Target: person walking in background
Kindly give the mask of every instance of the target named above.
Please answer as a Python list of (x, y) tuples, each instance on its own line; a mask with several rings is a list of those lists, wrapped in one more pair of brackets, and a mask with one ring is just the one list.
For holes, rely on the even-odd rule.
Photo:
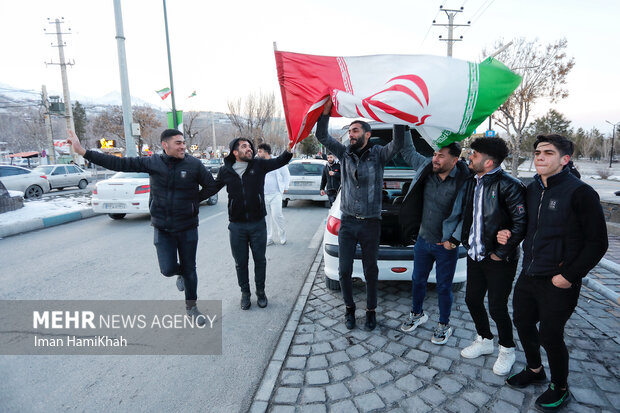
[[(287, 165), (275, 170), (268, 172), (265, 176), (264, 190), (266, 211), (267, 241), (267, 246), (274, 244), (273, 237), (274, 227), (278, 235), (278, 239), (281, 245), (286, 244), (285, 220), (282, 210), (282, 194), (289, 187), (290, 175)], [(258, 145), (258, 157), (264, 159), (271, 159), (271, 146), (265, 142)]]
[(328, 164), (323, 169), (320, 189), (321, 191), (321, 195), (327, 195), (331, 206), (334, 202), (341, 184), (341, 168), (340, 163), (336, 161), (334, 155), (330, 153), (327, 157)]

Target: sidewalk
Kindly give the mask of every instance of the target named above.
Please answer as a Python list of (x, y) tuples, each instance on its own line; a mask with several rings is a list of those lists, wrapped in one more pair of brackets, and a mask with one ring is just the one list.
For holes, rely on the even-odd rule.
[[(470, 360), (461, 357), (459, 352), (475, 338), (475, 329), (464, 300), (464, 290), (455, 294), (451, 320), (455, 332), (446, 345), (438, 346), (431, 343), (432, 330), (438, 321), (437, 296), (433, 290), (428, 291), (425, 308), (431, 319), (412, 333), (402, 333), (398, 327), (410, 310), (411, 300), (410, 282), (379, 282), (377, 318), (378, 326), (373, 332), (362, 331), (365, 285), (361, 281), (354, 282), (354, 293), (357, 304), (358, 327), (350, 331), (345, 328), (343, 320), (344, 308), (340, 292), (326, 288), (322, 264), (314, 274), (314, 281), (290, 344), (279, 373), (272, 371), (268, 375), (277, 375), (272, 393), (262, 391), (255, 399), (251, 412), (414, 412), (490, 412), (513, 413), (534, 411), (534, 400), (545, 390), (546, 384), (520, 390), (512, 389), (504, 384), (505, 377), (496, 376), (491, 370), (498, 351), (493, 355)], [(584, 286), (576, 311), (566, 326), (566, 342), (571, 356), (569, 381), (573, 398), (562, 412), (614, 412), (620, 405), (620, 307)], [(617, 287), (620, 276), (597, 267), (589, 276)], [(525, 365), (524, 355), (515, 330), (518, 353), (512, 372), (520, 371)], [(620, 236), (610, 241), (609, 260), (619, 254)], [(544, 364), (548, 373), (548, 364), (543, 353)]]

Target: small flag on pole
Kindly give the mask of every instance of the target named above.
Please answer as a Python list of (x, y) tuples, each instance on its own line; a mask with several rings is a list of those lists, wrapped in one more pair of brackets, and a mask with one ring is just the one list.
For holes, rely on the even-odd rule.
[(195, 90), (187, 97), (190, 98), (196, 96), (196, 90)]
[(160, 90), (157, 90), (156, 92), (160, 97), (163, 101), (164, 100), (171, 94), (171, 92), (170, 88), (167, 87)]

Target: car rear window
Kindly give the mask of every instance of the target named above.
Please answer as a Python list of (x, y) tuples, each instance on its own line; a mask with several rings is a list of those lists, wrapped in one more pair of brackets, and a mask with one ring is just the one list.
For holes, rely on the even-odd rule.
[(119, 172), (112, 176), (112, 178), (122, 178), (126, 179), (137, 178), (149, 178), (149, 174), (147, 173), (127, 172)]
[(321, 176), (324, 168), (323, 164), (307, 163), (302, 162), (300, 163), (292, 163), (288, 165), (289, 171), (291, 175), (300, 176)]
[(34, 172), (38, 172), (46, 174), (50, 174), (54, 167), (52, 166), (40, 166), (36, 168), (35, 168)]

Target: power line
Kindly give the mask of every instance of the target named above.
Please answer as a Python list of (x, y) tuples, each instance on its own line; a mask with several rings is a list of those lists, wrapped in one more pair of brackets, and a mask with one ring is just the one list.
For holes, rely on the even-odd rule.
[(458, 41), (462, 41), (463, 37), (462, 35), (457, 38), (453, 38), (453, 31), (454, 27), (464, 26), (467, 27), (471, 24), (469, 20), (466, 24), (455, 24), (454, 19), (457, 14), (463, 12), (463, 7), (460, 7), (460, 9), (444, 9), (443, 6), (440, 6), (440, 11), (444, 11), (448, 18), (448, 24), (440, 24), (433, 20), (433, 26), (444, 26), (448, 28), (448, 37), (444, 39), (440, 34), (439, 41), (447, 41), (447, 54), (450, 58), (452, 55), (452, 50), (454, 42)]

